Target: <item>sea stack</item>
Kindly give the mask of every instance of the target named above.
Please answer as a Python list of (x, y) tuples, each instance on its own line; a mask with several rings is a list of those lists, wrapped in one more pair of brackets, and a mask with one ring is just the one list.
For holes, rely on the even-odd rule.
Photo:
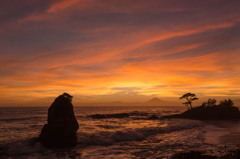
[(77, 143), (77, 131), (79, 127), (78, 123), (74, 114), (72, 102), (72, 96), (67, 93), (63, 93), (62, 95), (58, 96), (49, 108), (48, 111), (48, 123), (44, 125), (39, 136), (39, 141), (44, 145), (47, 147), (57, 147), (61, 148), (66, 147), (71, 147), (76, 145)]

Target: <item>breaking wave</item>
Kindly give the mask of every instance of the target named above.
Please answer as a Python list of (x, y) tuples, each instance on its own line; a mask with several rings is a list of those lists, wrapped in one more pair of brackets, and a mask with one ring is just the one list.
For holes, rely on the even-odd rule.
[(20, 156), (28, 155), (29, 154), (34, 153), (38, 153), (47, 151), (47, 149), (39, 142), (37, 142), (37, 138), (35, 137), (36, 138), (32, 138), (15, 141), (5, 144), (0, 145), (0, 158), (8, 158), (8, 156), (13, 156), (15, 158), (20, 158)]
[(169, 133), (176, 131), (178, 131), (195, 128), (196, 127), (198, 127), (202, 124), (198, 123), (193, 123), (187, 123), (183, 125), (179, 125), (175, 124), (171, 126), (161, 127), (152, 127), (144, 128), (132, 129), (128, 129), (120, 131), (110, 132), (100, 132), (92, 134), (83, 133), (79, 133), (78, 135), (79, 139), (78, 137), (79, 144), (87, 146), (94, 145), (109, 145), (113, 144), (117, 142), (126, 141), (141, 140), (145, 139), (145, 138), (153, 135)]

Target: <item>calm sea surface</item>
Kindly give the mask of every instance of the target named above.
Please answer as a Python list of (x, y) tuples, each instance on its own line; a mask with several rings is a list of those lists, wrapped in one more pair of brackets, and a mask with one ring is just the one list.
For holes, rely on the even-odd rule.
[[(76, 147), (67, 149), (47, 149), (38, 142), (36, 140), (43, 126), (46, 123), (48, 107), (17, 107), (15, 108), (0, 108), (0, 158), (47, 158), (45, 159), (58, 158), (107, 159), (133, 159), (137, 158), (141, 159), (146, 158), (152, 159), (159, 158), (170, 158), (172, 154), (179, 152), (193, 150), (202, 150), (209, 154), (220, 154), (238, 144), (230, 141), (228, 138), (235, 127), (239, 129), (239, 123), (235, 122), (205, 122), (193, 120), (181, 119), (170, 119), (152, 120), (149, 118), (153, 115), (160, 116), (183, 112), (185, 107), (75, 107), (75, 114), (80, 127), (78, 131), (78, 144)], [(110, 118), (104, 119), (95, 119), (88, 116), (94, 114), (112, 114)], [(120, 118), (114, 118), (116, 113), (128, 113), (130, 117)]]

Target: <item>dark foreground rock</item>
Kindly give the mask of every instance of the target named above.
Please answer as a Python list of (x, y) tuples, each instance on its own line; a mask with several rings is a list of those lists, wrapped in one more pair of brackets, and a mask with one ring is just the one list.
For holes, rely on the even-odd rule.
[(77, 143), (77, 131), (79, 127), (73, 111), (73, 106), (71, 102), (72, 98), (69, 94), (65, 93), (64, 94), (57, 97), (48, 110), (48, 123), (44, 125), (39, 136), (39, 141), (44, 145), (47, 147), (68, 147), (75, 146)]
[(193, 108), (190, 110), (188, 110), (180, 114), (176, 114), (162, 117), (163, 118), (184, 118), (188, 119), (205, 120), (239, 120), (240, 118), (240, 112), (238, 108), (234, 106), (211, 106), (203, 107), (205, 106), (200, 106), (198, 107)]
[(217, 157), (215, 156), (201, 154), (203, 153), (199, 151), (191, 151), (189, 152), (185, 152), (176, 154), (171, 157), (171, 159), (217, 159)]
[(240, 159), (240, 149), (234, 149), (236, 150), (231, 150), (226, 154), (220, 157), (220, 159)]
[(199, 151), (192, 151), (194, 150), (187, 152), (183, 152), (175, 154), (170, 158), (173, 159), (240, 159), (240, 149), (233, 149), (235, 150), (231, 150), (220, 156), (215, 156), (203, 154), (203, 152)]

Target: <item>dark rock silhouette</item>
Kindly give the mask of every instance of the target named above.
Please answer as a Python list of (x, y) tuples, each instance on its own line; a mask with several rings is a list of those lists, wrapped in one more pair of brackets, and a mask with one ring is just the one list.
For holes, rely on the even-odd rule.
[(151, 120), (158, 120), (159, 118), (155, 115), (150, 116), (148, 119)]
[(220, 103), (219, 105), (207, 106), (203, 105), (198, 107), (193, 108), (184, 112), (180, 114), (176, 114), (162, 117), (163, 118), (184, 118), (188, 119), (207, 120), (239, 120), (240, 118), (240, 113), (239, 108), (235, 107), (233, 102), (229, 98), (229, 100), (220, 101)]
[(56, 98), (55, 100), (49, 108), (48, 111), (48, 123), (44, 125), (41, 132), (39, 136), (39, 141), (44, 145), (47, 147), (68, 147), (75, 146), (77, 143), (77, 131), (79, 127), (73, 111), (73, 106), (71, 102), (72, 100), (72, 96), (67, 93), (63, 93), (63, 94)]
[(191, 151), (189, 152), (185, 152), (176, 154), (171, 157), (171, 159), (217, 159), (217, 156), (205, 155), (201, 153), (203, 152), (197, 151)]
[(96, 114), (90, 115), (88, 116), (95, 119), (99, 119), (114, 118), (125, 118), (129, 117), (129, 114), (125, 113), (117, 113), (115, 114)]
[(240, 149), (234, 149), (232, 150), (231, 150), (226, 154), (220, 157), (220, 159), (240, 159)]
[(231, 150), (227, 152), (223, 153), (223, 155), (219, 156), (207, 155), (203, 153), (205, 152), (194, 150), (193, 150), (186, 152), (182, 152), (175, 154), (170, 158), (173, 159), (239, 159), (240, 157), (240, 149), (234, 149), (232, 150)]

